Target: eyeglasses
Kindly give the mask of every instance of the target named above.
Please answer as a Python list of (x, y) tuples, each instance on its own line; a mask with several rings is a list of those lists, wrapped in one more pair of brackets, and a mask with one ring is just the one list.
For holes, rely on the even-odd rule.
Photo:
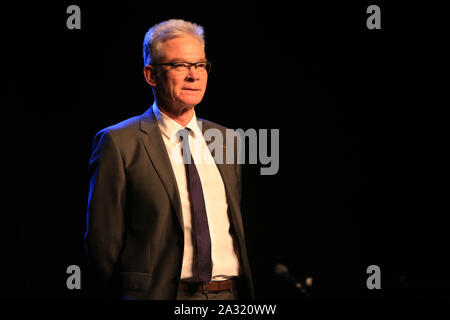
[(174, 70), (180, 72), (184, 72), (190, 70), (192, 66), (197, 70), (201, 72), (204, 72), (209, 73), (211, 69), (211, 62), (198, 62), (194, 63), (184, 62), (173, 62), (171, 63), (164, 63), (152, 64), (155, 66), (169, 66)]

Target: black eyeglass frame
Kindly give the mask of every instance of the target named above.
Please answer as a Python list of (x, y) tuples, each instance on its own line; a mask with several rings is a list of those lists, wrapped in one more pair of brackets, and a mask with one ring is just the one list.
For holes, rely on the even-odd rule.
[(154, 64), (150, 64), (153, 66), (170, 66), (175, 69), (176, 69), (176, 65), (183, 64), (187, 69), (185, 70), (190, 70), (192, 66), (193, 67), (197, 70), (198, 66), (201, 64), (205, 64), (205, 71), (208, 73), (210, 73), (211, 69), (211, 62), (209, 61), (204, 61), (193, 63), (183, 61), (179, 61), (177, 62), (160, 63)]

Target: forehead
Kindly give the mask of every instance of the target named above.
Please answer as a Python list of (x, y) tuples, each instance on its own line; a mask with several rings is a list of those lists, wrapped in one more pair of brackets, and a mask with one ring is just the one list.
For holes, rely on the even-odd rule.
[(166, 60), (177, 60), (196, 61), (205, 59), (205, 52), (201, 42), (197, 39), (191, 36), (186, 35), (168, 40), (161, 43), (161, 48), (164, 54)]

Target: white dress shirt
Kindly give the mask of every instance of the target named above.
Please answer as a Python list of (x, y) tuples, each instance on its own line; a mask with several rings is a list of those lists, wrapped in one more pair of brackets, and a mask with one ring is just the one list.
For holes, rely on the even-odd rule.
[[(212, 281), (225, 280), (239, 275), (240, 270), (237, 249), (230, 232), (230, 223), (228, 213), (228, 207), (224, 185), (220, 173), (208, 148), (194, 112), (192, 119), (186, 126), (190, 129), (189, 138), (190, 149), (200, 178), (204, 196), (211, 241), (212, 275)], [(192, 226), (192, 217), (187, 182), (185, 165), (182, 160), (181, 143), (176, 133), (184, 127), (160, 111), (156, 103), (153, 103), (153, 110), (158, 122), (171, 163), (177, 183), (181, 201), (184, 226), (184, 249), (181, 276), (181, 280), (192, 278), (195, 271), (193, 267), (196, 257)]]

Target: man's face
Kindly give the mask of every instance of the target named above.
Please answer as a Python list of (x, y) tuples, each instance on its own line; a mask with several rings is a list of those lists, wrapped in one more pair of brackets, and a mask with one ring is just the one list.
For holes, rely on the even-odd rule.
[[(155, 70), (155, 79), (156, 85), (155, 90), (158, 100), (166, 107), (174, 111), (186, 108), (191, 108), (200, 103), (204, 95), (206, 88), (208, 76), (207, 71), (198, 69), (193, 66), (187, 70), (177, 70), (169, 66), (154, 66), (160, 70)], [(163, 58), (156, 63), (188, 62), (193, 63), (206, 61), (205, 52), (200, 42), (195, 38), (191, 36), (184, 36), (168, 40), (161, 44), (162, 46)]]

